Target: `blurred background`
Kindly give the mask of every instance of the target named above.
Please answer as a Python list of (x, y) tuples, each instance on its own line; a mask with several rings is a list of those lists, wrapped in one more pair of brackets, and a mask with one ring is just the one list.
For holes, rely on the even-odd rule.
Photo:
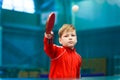
[[(50, 63), (50, 59), (49, 58), (45, 53), (43, 49), (43, 39), (45, 28), (45, 26), (46, 20), (50, 12), (55, 12), (56, 14), (56, 20), (55, 25), (53, 30), (55, 34), (54, 42), (59, 45), (57, 31), (58, 33), (58, 30), (62, 25), (67, 23), (72, 24), (76, 27), (77, 31), (78, 39), (78, 44), (76, 45), (76, 49), (78, 53), (82, 56), (83, 60), (81, 71), (81, 75), (82, 77), (91, 76), (109, 76), (120, 75), (120, 0), (0, 0), (0, 77), (14, 77), (18, 78), (25, 77), (31, 77), (36, 78), (41, 77), (47, 77), (48, 75)], [(80, 8), (76, 11), (72, 11), (72, 6), (76, 5)]]

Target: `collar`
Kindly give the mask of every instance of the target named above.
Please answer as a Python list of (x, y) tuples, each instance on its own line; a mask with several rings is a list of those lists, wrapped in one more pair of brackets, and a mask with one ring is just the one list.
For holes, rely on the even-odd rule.
[(75, 51), (77, 49), (74, 48), (72, 49), (68, 47), (62, 46), (68, 51)]

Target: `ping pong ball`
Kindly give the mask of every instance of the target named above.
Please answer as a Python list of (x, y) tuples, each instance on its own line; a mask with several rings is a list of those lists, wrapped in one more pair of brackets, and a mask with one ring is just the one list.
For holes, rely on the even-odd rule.
[(79, 10), (79, 6), (77, 5), (73, 5), (72, 7), (72, 11), (77, 12)]
[(73, 5), (72, 7), (72, 11), (75, 12), (77, 12), (79, 10), (79, 6), (77, 5)]

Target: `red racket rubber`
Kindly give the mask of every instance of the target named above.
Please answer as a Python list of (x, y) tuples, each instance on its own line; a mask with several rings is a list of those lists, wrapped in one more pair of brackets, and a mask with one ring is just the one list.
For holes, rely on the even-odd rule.
[(53, 12), (49, 14), (46, 24), (46, 31), (44, 31), (48, 34), (50, 34), (54, 26), (55, 20), (55, 13)]

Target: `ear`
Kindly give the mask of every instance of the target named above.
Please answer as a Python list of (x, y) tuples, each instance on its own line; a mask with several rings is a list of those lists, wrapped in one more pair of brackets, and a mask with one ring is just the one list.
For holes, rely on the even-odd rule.
[(59, 43), (62, 44), (61, 39), (60, 37), (59, 39)]

